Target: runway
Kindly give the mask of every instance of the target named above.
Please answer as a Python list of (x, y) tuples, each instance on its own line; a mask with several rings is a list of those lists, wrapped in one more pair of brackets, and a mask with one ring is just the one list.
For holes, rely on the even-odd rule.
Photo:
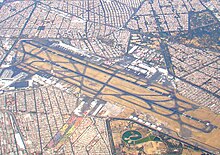
[[(127, 106), (136, 107), (150, 111), (157, 114), (161, 115), (170, 119), (178, 122), (179, 124), (188, 126), (195, 129), (208, 133), (212, 131), (216, 127), (210, 123), (207, 127), (207, 122), (191, 116), (185, 114), (188, 110), (192, 110), (196, 107), (193, 104), (183, 100), (172, 94), (173, 92), (167, 88), (157, 87), (157, 90), (151, 89), (157, 86), (151, 87), (147, 87), (143, 84), (137, 83), (135, 77), (131, 77), (127, 78), (122, 71), (117, 70), (113, 68), (108, 68), (100, 66), (81, 60), (68, 52), (55, 50), (44, 45), (33, 41), (22, 41), (23, 52), (26, 56), (26, 59), (20, 64), (21, 68), (30, 69), (33, 73), (39, 70), (45, 71), (46, 73), (51, 74), (52, 69), (54, 73), (53, 75), (72, 84), (77, 85), (84, 92), (95, 97), (101, 98), (106, 100), (127, 102)], [(177, 115), (180, 119), (174, 119), (171, 115)]]

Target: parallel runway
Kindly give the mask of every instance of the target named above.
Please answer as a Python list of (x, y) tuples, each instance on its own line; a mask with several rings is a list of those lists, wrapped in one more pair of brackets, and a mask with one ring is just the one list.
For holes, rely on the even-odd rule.
[[(78, 86), (85, 93), (90, 94), (90, 96), (101, 98), (107, 101), (110, 101), (126, 103), (126, 106), (134, 108), (134, 107), (155, 113), (162, 116), (170, 119), (176, 122), (181, 125), (185, 125), (191, 128), (199, 130), (202, 132), (208, 133), (212, 131), (216, 127), (210, 123), (207, 127), (207, 122), (191, 116), (184, 113), (195, 109), (196, 105), (184, 100), (184, 98), (178, 95), (178, 97), (172, 94), (173, 92), (167, 88), (163, 89), (162, 87), (150, 86), (146, 87), (143, 80), (141, 83), (137, 83), (137, 79), (134, 77), (128, 77), (119, 71), (113, 68), (107, 68), (95, 65), (85, 61), (78, 58), (73, 55), (71, 56), (69, 52), (64, 51), (60, 51), (49, 48), (39, 43), (32, 41), (23, 41), (21, 42), (23, 49), (22, 53), (26, 55), (25, 56), (21, 64), (19, 65), (21, 69), (28, 70), (33, 73), (39, 70), (43, 71), (48, 74), (51, 74), (51, 70), (53, 70), (53, 75), (56, 77)], [(178, 118), (171, 117), (174, 115), (178, 117)]]

